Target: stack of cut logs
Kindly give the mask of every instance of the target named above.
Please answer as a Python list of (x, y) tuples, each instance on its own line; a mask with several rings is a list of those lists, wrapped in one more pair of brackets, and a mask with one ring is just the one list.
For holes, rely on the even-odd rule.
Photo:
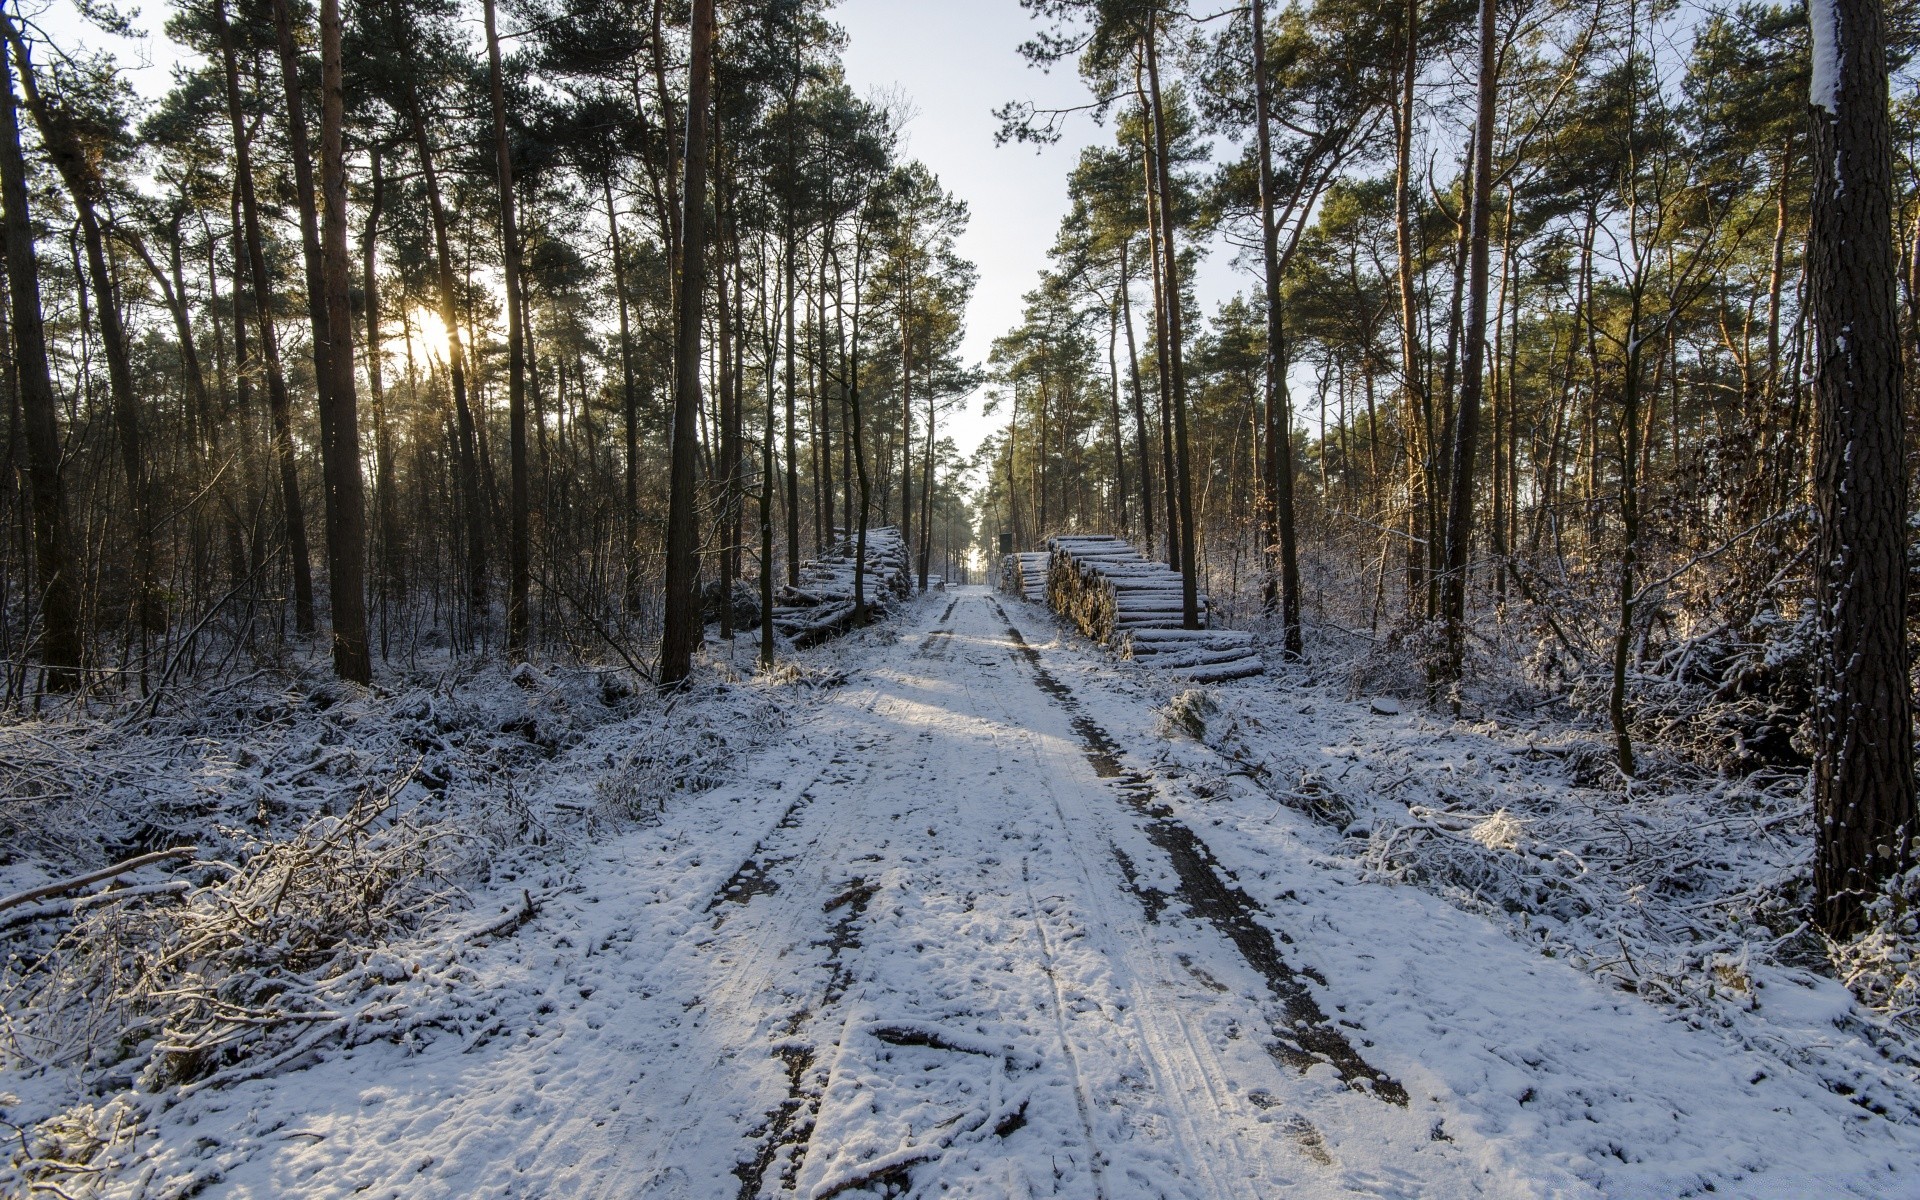
[[(1003, 588), (1030, 600), (1047, 603), (1089, 637), (1112, 647), (1123, 657), (1132, 658), (1198, 682), (1218, 682), (1260, 674), (1265, 670), (1249, 632), (1207, 628), (1210, 615), (1207, 596), (1198, 597), (1200, 629), (1185, 630), (1181, 576), (1165, 564), (1149, 560), (1125, 540), (1108, 536), (1061, 535), (1048, 539), (1048, 554), (1009, 554), (1003, 564)], [(1044, 584), (1037, 578), (1044, 568)]]
[(1046, 603), (1048, 598), (1048, 576), (1050, 555), (1045, 551), (1012, 553), (1004, 556), (1001, 568), (1001, 590), (1035, 603)]
[[(798, 648), (807, 648), (849, 630), (854, 620), (854, 539), (843, 531), (830, 553), (801, 567), (799, 584), (782, 587), (775, 592), (774, 624), (778, 633)], [(898, 600), (911, 595), (912, 585), (908, 553), (897, 529), (890, 526), (867, 530), (864, 596), (871, 617), (884, 616)]]

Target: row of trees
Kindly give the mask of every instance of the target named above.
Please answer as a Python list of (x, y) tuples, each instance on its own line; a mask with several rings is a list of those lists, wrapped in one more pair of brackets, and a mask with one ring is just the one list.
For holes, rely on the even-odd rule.
[[(0, 181), (7, 242), (6, 471), (0, 509), (17, 535), (0, 548), (0, 648), (14, 705), (45, 692), (143, 696), (246, 659), (273, 658), (324, 627), (340, 677), (367, 683), (378, 660), (449, 654), (617, 653), (639, 667), (665, 624), (661, 679), (681, 678), (708, 614), (731, 636), (736, 582), (758, 574), (763, 601), (839, 531), (896, 523), (908, 533), (920, 571), (964, 556), (972, 528), (943, 414), (971, 382), (956, 353), (974, 273), (953, 248), (968, 214), (924, 166), (900, 159), (898, 113), (851, 94), (824, 0), (740, 0), (715, 6), (563, 0), (317, 0), (179, 0), (165, 26), (178, 60), (165, 95), (135, 96), (113, 58), (62, 45), (5, 0), (6, 102), (0, 109)], [(81, 4), (79, 13), (114, 33), (132, 32), (109, 5)]]
[[(1110, 527), (1140, 537), (1217, 601), (1270, 612), (1291, 655), (1302, 653), (1303, 596), (1329, 632), (1356, 635), (1415, 663), (1430, 700), (1457, 708), (1476, 659), (1494, 676), (1517, 651), (1539, 678), (1571, 690), (1609, 723), (1619, 772), (1637, 773), (1636, 745), (1674, 722), (1651, 698), (1669, 683), (1702, 694), (1757, 687), (1815, 720), (1811, 740), (1772, 753), (1812, 758), (1819, 802), (1821, 922), (1850, 929), (1878, 881), (1910, 864), (1913, 791), (1905, 614), (1904, 360), (1920, 351), (1920, 123), (1910, 87), (1888, 108), (1888, 24), (1874, 0), (1806, 9), (1752, 2), (1673, 7), (1628, 0), (1323, 0), (1205, 14), (1159, 0), (1023, 0), (1042, 25), (1026, 53), (1039, 64), (1076, 60), (1115, 141), (1086, 151), (1068, 182), (1073, 208), (1021, 324), (997, 343), (994, 365), (1007, 427), (982, 450), (983, 507), (1023, 537), (1059, 528)], [(1195, 248), (1225, 242), (1261, 282), (1200, 327), (1191, 318)], [(1009, 139), (1055, 138), (1069, 114), (1013, 104), (1001, 112)], [(1799, 654), (1815, 667), (1791, 682), (1776, 664)]]

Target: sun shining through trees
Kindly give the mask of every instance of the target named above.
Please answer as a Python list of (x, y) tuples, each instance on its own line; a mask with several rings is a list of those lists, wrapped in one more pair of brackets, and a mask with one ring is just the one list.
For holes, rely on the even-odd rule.
[(408, 310), (404, 318), (408, 321), (416, 348), (442, 367), (450, 361), (451, 341), (448, 330), (439, 313), (430, 308), (418, 306)]

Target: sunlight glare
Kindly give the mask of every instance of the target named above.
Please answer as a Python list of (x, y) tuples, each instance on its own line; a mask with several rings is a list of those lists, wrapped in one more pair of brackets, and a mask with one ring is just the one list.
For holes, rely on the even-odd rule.
[(449, 358), (450, 341), (447, 329), (439, 314), (429, 309), (423, 307), (413, 309), (410, 315), (413, 335), (427, 356), (444, 362)]

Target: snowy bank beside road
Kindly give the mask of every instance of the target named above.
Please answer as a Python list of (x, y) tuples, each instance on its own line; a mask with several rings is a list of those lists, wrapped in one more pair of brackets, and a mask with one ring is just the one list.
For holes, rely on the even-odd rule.
[[(1720, 1146), (1747, 1145), (1736, 1194), (1775, 1195), (1886, 1194), (1920, 1151), (1920, 1066), (1911, 1031), (1854, 1001), (1801, 919), (1812, 830), (1799, 780), (1762, 774), (1738, 780), (1672, 768), (1659, 782), (1622, 787), (1594, 736), (1565, 728), (1462, 724), (1285, 675), (1253, 684), (1198, 689), (1142, 671), (1114, 671), (1064, 637), (1052, 646), (1056, 672), (1117, 699), (1108, 715), (1129, 745), (1150, 746), (1164, 795), (1256, 896), (1301, 915), (1293, 933), (1303, 955), (1334, 977), (1370, 976), (1377, 995), (1351, 1011), (1372, 1030), (1398, 1029), (1437, 1082), (1474, 1100), (1483, 1119), (1504, 1124), (1521, 1117), (1572, 1138), (1555, 1149), (1607, 1195), (1684, 1195), (1707, 1179), (1728, 1193), (1727, 1168), (1647, 1179), (1631, 1167), (1657, 1158), (1716, 1162)], [(1802, 1119), (1769, 1135), (1701, 1107), (1705, 1079)], [(1650, 1103), (1661, 1119), (1602, 1136), (1585, 1111), (1632, 1095)], [(1646, 1041), (1609, 1039), (1582, 1012), (1652, 1023)], [(1437, 926), (1468, 938), (1453, 969), (1427, 943)], [(1481, 924), (1440, 917), (1437, 900), (1486, 920)], [(1023, 619), (1045, 641), (1053, 624), (1028, 608)], [(1562, 963), (1593, 979), (1597, 986), (1572, 986)], [(1382, 892), (1350, 886), (1369, 880), (1409, 886)], [(1139, 719), (1140, 704), (1156, 708), (1158, 722)]]
[(64, 879), (153, 847), (193, 847), (193, 855), (0, 914), (7, 955), (0, 991), (5, 1017), (0, 1116), (12, 1129), (0, 1190), (50, 1183), (76, 1193), (139, 1158), (153, 1119), (192, 1120), (230, 1084), (295, 1068), (344, 1046), (482, 1036), (492, 1002), (469, 962), (565, 890), (590, 844), (659, 817), (670, 800), (711, 790), (837, 675), (828, 649), (766, 680), (703, 668), (692, 691), (664, 700), (622, 672), (493, 664), (439, 675), (415, 674), (367, 692), (322, 677), (266, 675), (171, 702), (161, 715), (26, 721), (1, 726), (0, 895)]

